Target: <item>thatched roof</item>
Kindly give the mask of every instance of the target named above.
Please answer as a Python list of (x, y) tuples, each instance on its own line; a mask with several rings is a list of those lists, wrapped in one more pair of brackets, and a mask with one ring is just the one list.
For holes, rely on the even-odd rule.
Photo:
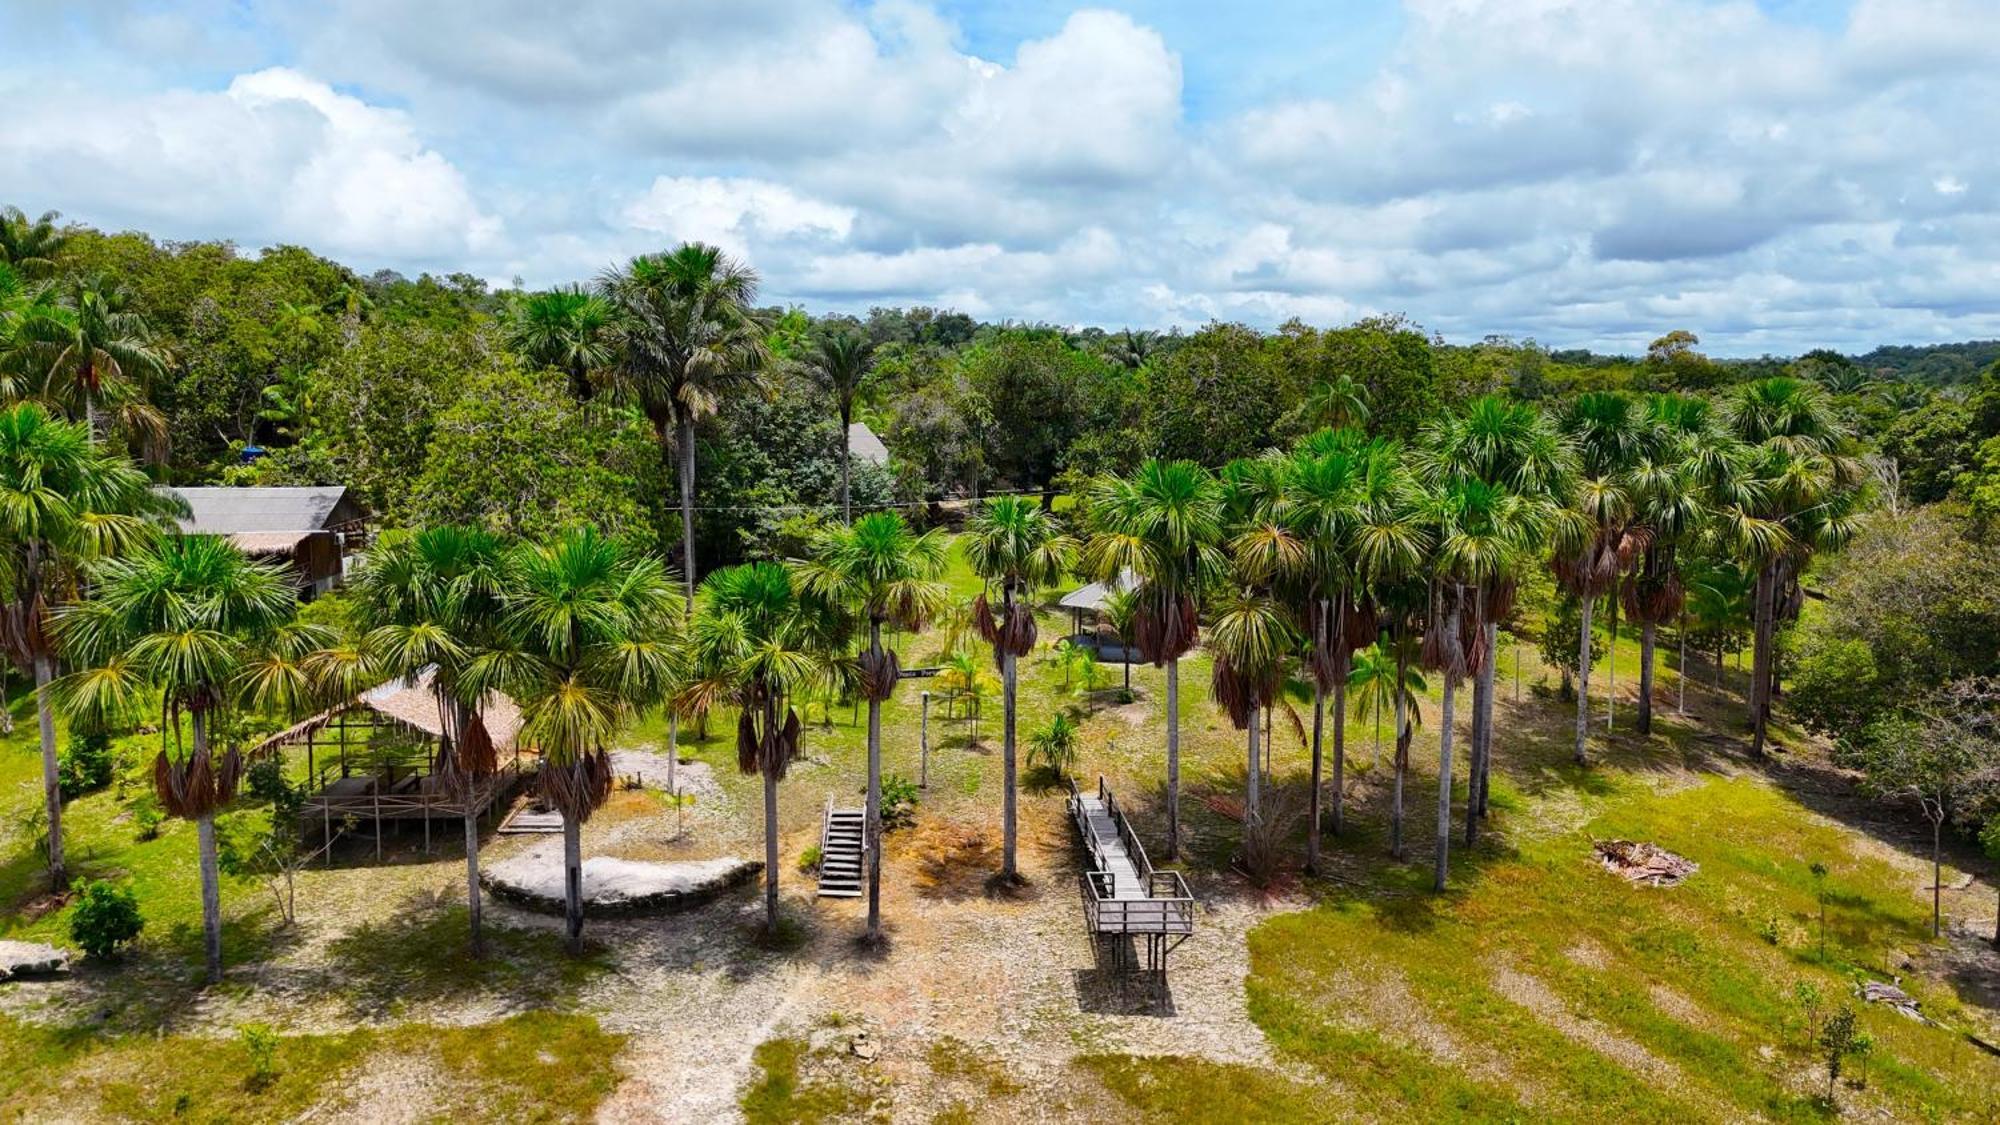
[[(393, 679), (363, 692), (357, 699), (357, 704), (435, 737), (442, 735), (436, 700), (430, 691), (435, 669), (427, 668), (412, 681)], [(511, 750), (523, 722), (518, 705), (508, 696), (495, 692), (489, 694), (482, 711), (487, 730), (497, 751)]]
[[(427, 668), (410, 682), (394, 678), (365, 691), (347, 703), (316, 714), (262, 741), (250, 751), (252, 758), (303, 740), (310, 734), (324, 728), (344, 711), (364, 708), (435, 738), (442, 734), (436, 702), (430, 691), (435, 668)], [(518, 704), (503, 693), (489, 693), (481, 713), (497, 753), (513, 749), (523, 723)]]
[(1136, 587), (1138, 581), (1136, 575), (1129, 569), (1124, 571), (1112, 582), (1094, 582), (1064, 596), (1059, 603), (1062, 608), (1095, 612), (1102, 610), (1110, 594), (1115, 591), (1122, 592)]
[(850, 457), (855, 461), (885, 466), (890, 459), (890, 453), (886, 446), (867, 424), (859, 422), (849, 424), (847, 438)]
[(243, 533), (302, 532), (326, 529), (360, 517), (363, 513), (343, 485), (308, 487), (187, 487), (170, 489), (189, 505), (190, 516), (180, 522), (184, 532), (232, 535)]

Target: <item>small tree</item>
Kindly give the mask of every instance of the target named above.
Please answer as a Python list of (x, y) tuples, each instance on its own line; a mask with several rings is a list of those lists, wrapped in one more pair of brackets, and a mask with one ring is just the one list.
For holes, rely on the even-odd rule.
[(137, 937), (144, 926), (136, 894), (128, 887), (119, 887), (103, 881), (91, 881), (79, 888), (68, 927), (71, 938), (91, 958), (101, 960), (115, 959), (122, 947)]
[(1031, 767), (1037, 764), (1045, 766), (1059, 779), (1068, 774), (1076, 759), (1079, 726), (1067, 713), (1057, 713), (1030, 737), (1029, 757)]
[(1941, 935), (1941, 833), (1958, 802), (1996, 759), (1995, 727), (2000, 707), (2000, 680), (1980, 677), (1955, 682), (1934, 696), (1916, 716), (1891, 718), (1872, 727), (1860, 756), (1867, 787), (1884, 800), (1914, 800), (1931, 827), (1933, 871), (1933, 935)]
[(1827, 1076), (1827, 1099), (1831, 1102), (1846, 1057), (1855, 1052), (1858, 1031), (1856, 1014), (1851, 1006), (1843, 1003), (1828, 1020), (1819, 1035), (1817, 1043), (1825, 1063)]

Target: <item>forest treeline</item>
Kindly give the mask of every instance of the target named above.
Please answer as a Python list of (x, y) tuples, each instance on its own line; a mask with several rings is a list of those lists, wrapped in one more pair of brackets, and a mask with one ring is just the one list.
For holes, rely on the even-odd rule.
[[(1270, 333), (1227, 322), (1172, 334), (979, 321), (961, 312), (877, 307), (864, 317), (814, 316), (800, 308), (760, 310), (767, 362), (695, 420), (693, 443), (701, 495), (696, 531), (705, 565), (790, 554), (840, 502), (842, 401), (890, 447), (890, 466), (854, 465), (850, 492), (857, 507), (999, 491), (1060, 492), (1104, 471), (1126, 471), (1149, 457), (1186, 458), (1211, 466), (1292, 442), (1317, 427), (1313, 393), (1340, 376), (1362, 387), (1386, 436), (1409, 438), (1441, 411), (1490, 392), (1554, 404), (1591, 390), (1708, 392), (1774, 374), (1802, 375), (1826, 386), (1841, 420), (1884, 459), (1900, 497), (1919, 504), (1955, 494), (1984, 505), (2000, 502), (2000, 391), (1992, 369), (2000, 341), (1727, 361), (1703, 356), (1696, 335), (1669, 325), (1644, 356), (1610, 356), (1497, 337), (1451, 345), (1400, 316), (1321, 328), (1293, 321)], [(12, 323), (29, 303), (73, 310), (82, 327), (132, 350), (100, 409), (134, 415), (131, 441), (173, 483), (348, 484), (390, 524), (481, 523), (509, 534), (584, 523), (668, 549), (679, 543), (675, 463), (638, 405), (598, 391), (612, 326), (591, 278), (557, 291), (494, 290), (472, 275), (361, 274), (300, 247), (279, 246), (251, 256), (223, 242), (176, 242), (33, 219), (11, 208), (6, 237), (19, 251), (0, 287)], [(820, 344), (830, 336), (849, 336), (851, 375), (829, 371)]]

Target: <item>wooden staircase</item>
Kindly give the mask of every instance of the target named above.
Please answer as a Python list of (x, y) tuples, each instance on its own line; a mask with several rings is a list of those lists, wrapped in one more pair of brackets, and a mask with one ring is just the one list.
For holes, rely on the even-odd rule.
[(863, 809), (836, 809), (829, 798), (823, 813), (822, 841), (817, 894), (822, 897), (857, 898), (863, 895), (863, 873), (865, 814)]

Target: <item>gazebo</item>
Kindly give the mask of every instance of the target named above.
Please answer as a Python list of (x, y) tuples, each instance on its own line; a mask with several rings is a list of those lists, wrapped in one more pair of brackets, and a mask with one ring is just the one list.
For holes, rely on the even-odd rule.
[[(1139, 583), (1136, 575), (1128, 569), (1109, 582), (1093, 582), (1069, 593), (1059, 600), (1059, 605), (1070, 612), (1072, 623), (1069, 639), (1074, 643), (1089, 647), (1099, 660), (1130, 663), (1136, 659), (1136, 650), (1128, 650), (1122, 638), (1105, 639), (1101, 615), (1110, 595), (1135, 589)], [(1085, 631), (1084, 616), (1087, 612), (1091, 617), (1092, 630)]]
[(483, 726), (504, 764), (468, 791), (446, 786), (434, 772), (443, 727), (431, 686), (435, 670), (427, 668), (412, 679), (390, 679), (264, 740), (249, 752), (252, 759), (276, 755), (289, 746), (304, 745), (307, 797), (300, 811), (301, 821), (319, 819), (327, 843), (346, 822), (372, 821), (379, 860), (383, 821), (421, 820), (428, 851), (430, 819), (484, 815), (512, 796), (524, 775), (523, 747), (518, 742), (523, 719), (517, 703), (499, 692), (489, 693), (473, 720)]

